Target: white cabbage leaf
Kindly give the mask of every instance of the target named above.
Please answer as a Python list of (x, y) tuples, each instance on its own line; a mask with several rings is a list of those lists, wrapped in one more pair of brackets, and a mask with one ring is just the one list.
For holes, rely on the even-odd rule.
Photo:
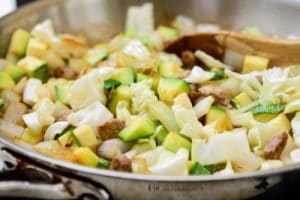
[(148, 170), (151, 175), (175, 176), (184, 176), (188, 175), (187, 162), (189, 158), (189, 152), (185, 149), (180, 149), (176, 152), (178, 153), (173, 153), (164, 149), (163, 147), (157, 147), (157, 148), (135, 156), (135, 158), (141, 158), (147, 160)]
[(181, 35), (188, 34), (194, 32), (195, 32), (195, 22), (190, 18), (186, 16), (181, 15), (177, 15), (175, 19), (172, 24), (179, 32)]
[(189, 76), (186, 77), (185, 80), (186, 81), (189, 83), (202, 83), (207, 81), (213, 78), (214, 74), (213, 72), (203, 70), (202, 68), (198, 66), (194, 66)]
[(154, 31), (154, 23), (153, 4), (151, 3), (146, 3), (140, 6), (130, 6), (127, 12), (126, 23), (126, 30), (132, 30), (137, 31), (137, 34), (141, 36), (147, 36), (151, 35)]
[(176, 64), (180, 66), (184, 65), (183, 64), (181, 60), (176, 54), (172, 54), (164, 52), (159, 52), (159, 61), (162, 62), (171, 62)]
[(225, 132), (222, 134), (216, 135), (212, 137), (206, 142), (200, 139), (193, 139), (192, 148), (192, 160), (197, 161), (202, 164), (207, 165), (225, 162), (230, 161), (234, 165), (236, 170), (242, 172), (249, 171), (253, 171), (259, 168), (262, 162), (262, 159), (251, 152), (248, 142), (246, 133), (246, 129), (241, 128), (239, 129), (235, 129), (229, 132)]
[(116, 69), (111, 67), (101, 67), (103, 68), (95, 69), (87, 74), (78, 79), (71, 85), (70, 90), (70, 95), (69, 102), (72, 108), (75, 109), (80, 109), (85, 107), (96, 101), (99, 101), (104, 104), (106, 103), (107, 99), (105, 95), (104, 89), (103, 85), (105, 80), (112, 78), (116, 72)]
[(67, 118), (70, 124), (77, 127), (85, 124), (90, 126), (95, 132), (96, 134), (97, 130), (97, 127), (100, 126), (110, 120), (113, 119), (113, 115), (104, 105), (99, 102), (94, 102), (87, 107), (74, 113), (69, 114)]
[(214, 68), (227, 69), (231, 70), (232, 68), (232, 67), (221, 62), (208, 54), (203, 51), (199, 50), (198, 49), (195, 53), (195, 56), (200, 60), (209, 68)]
[(200, 118), (208, 113), (210, 108), (214, 102), (214, 98), (212, 96), (208, 96), (201, 99), (195, 104), (194, 109), (197, 115), (198, 119), (200, 119)]
[(291, 124), (293, 136), (295, 143), (299, 148), (300, 146), (300, 112), (297, 112), (294, 117), (291, 121)]
[(69, 122), (65, 121), (62, 121), (54, 123), (53, 124), (49, 126), (45, 133), (44, 138), (44, 140), (54, 140), (56, 136), (57, 135), (61, 133), (69, 126)]
[(188, 108), (183, 104), (177, 101), (178, 102), (174, 102), (174, 104), (172, 107), (172, 108), (177, 124), (181, 130), (180, 129), (180, 133), (191, 138), (199, 138), (204, 136), (203, 133), (203, 126), (198, 120), (197, 114), (193, 108)]
[(259, 155), (261, 155), (265, 146), (270, 139), (271, 137), (279, 135), (283, 133), (284, 132), (289, 133), (290, 129), (291, 129), (289, 120), (288, 119), (284, 114), (280, 114), (275, 118), (273, 119), (268, 122), (264, 123), (259, 122), (255, 122), (256, 125), (254, 126), (249, 130), (248, 137), (250, 145), (253, 147), (255, 153)]
[(290, 158), (292, 162), (297, 163), (295, 162), (300, 162), (300, 149), (298, 148), (296, 149), (294, 149), (294, 150), (290, 152)]
[(284, 113), (291, 113), (295, 112), (300, 111), (300, 99), (295, 99), (297, 100), (293, 100), (286, 104), (284, 111)]
[(155, 94), (153, 90), (151, 90), (152, 81), (149, 79), (150, 80), (145, 80), (140, 82), (131, 84), (130, 89), (131, 89), (132, 99), (132, 110), (134, 113), (138, 113), (142, 111), (146, 111), (148, 109), (148, 105), (150, 104), (158, 101), (158, 99)]
[(54, 107), (54, 105), (49, 99), (45, 98), (37, 102), (35, 106), (33, 108), (34, 111), (30, 113), (23, 115), (22, 117), (27, 127), (34, 133), (38, 134), (42, 132), (43, 127), (51, 125), (53, 122), (54, 124), (55, 118), (51, 115), (53, 115)]
[(43, 23), (38, 24), (33, 28), (32, 32), (31, 32), (33, 36), (39, 40), (40, 40), (47, 43), (47, 44), (51, 43), (51, 42), (55, 37), (55, 35), (53, 25), (51, 20), (49, 19), (46, 20), (42, 22)]
[(267, 160), (263, 162), (261, 166), (261, 170), (260, 168), (261, 171), (274, 169), (277, 168), (281, 167), (283, 166), (283, 162), (280, 160)]
[(119, 101), (116, 107), (116, 119), (118, 119), (126, 122), (126, 124), (129, 124), (130, 121), (132, 121), (133, 115), (131, 115), (131, 113), (129, 109), (130, 106), (128, 102), (126, 101)]
[(27, 81), (25, 88), (24, 89), (23, 98), (23, 102), (27, 104), (32, 106), (33, 105), (39, 100), (38, 91), (38, 89), (42, 86), (42, 82), (39, 79), (31, 78)]

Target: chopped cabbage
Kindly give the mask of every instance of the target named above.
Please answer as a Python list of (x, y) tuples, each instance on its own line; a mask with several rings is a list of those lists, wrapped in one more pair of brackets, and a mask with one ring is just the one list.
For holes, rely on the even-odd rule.
[(32, 106), (33, 105), (37, 102), (39, 98), (38, 95), (38, 88), (42, 86), (42, 84), (41, 80), (33, 78), (30, 78), (27, 82), (25, 88), (24, 87), (23, 102), (25, 102), (27, 104)]
[(127, 122), (125, 123), (128, 124), (131, 120), (132, 116), (129, 109), (129, 103), (126, 101), (119, 101), (116, 108), (116, 118), (120, 120)]
[(149, 50), (147, 48), (141, 41), (137, 40), (132, 40), (127, 44), (123, 50), (123, 54), (124, 53), (128, 55), (136, 58), (137, 59), (142, 59), (151, 55)]
[(285, 106), (284, 113), (291, 113), (295, 112), (300, 111), (300, 99), (296, 99), (296, 100), (291, 101)]
[(223, 63), (209, 55), (203, 51), (199, 50), (198, 49), (195, 53), (195, 56), (204, 63), (207, 67), (212, 68), (229, 69), (229, 70), (233, 68), (232, 67)]
[(267, 170), (273, 169), (283, 166), (283, 165), (282, 161), (278, 160), (266, 160), (268, 161), (264, 161), (261, 166), (261, 169), (262, 171)]
[(170, 62), (174, 63), (179, 66), (182, 66), (183, 64), (181, 60), (176, 54), (172, 54), (163, 52), (160, 52), (159, 55), (159, 61), (162, 62)]
[(153, 4), (151, 3), (146, 3), (141, 6), (133, 6), (129, 7), (127, 14), (126, 23), (126, 30), (132, 30), (137, 31), (138, 35), (142, 36), (146, 36), (151, 35), (154, 31), (154, 21), (153, 8)]
[(186, 81), (190, 83), (199, 83), (199, 84), (207, 81), (213, 78), (214, 74), (213, 72), (203, 70), (202, 68), (198, 66), (194, 66), (189, 76), (185, 78), (185, 82)]
[(290, 157), (292, 162), (296, 163), (297, 161), (297, 163), (300, 162), (300, 149), (298, 149), (300, 148), (296, 149), (290, 152)]
[(294, 140), (297, 146), (300, 147), (300, 112), (297, 112), (293, 119), (291, 120), (291, 124), (293, 135)]
[(195, 25), (194, 21), (190, 18), (185, 16), (179, 15), (177, 16), (176, 17), (176, 18), (173, 23), (173, 26), (178, 30), (181, 35), (186, 34), (187, 34), (191, 33), (195, 31)]
[(34, 27), (32, 31), (32, 35), (39, 40), (40, 40), (48, 44), (51, 43), (52, 40), (55, 39), (55, 35), (52, 22), (50, 19), (48, 19), (42, 22), (43, 23), (38, 24)]
[(77, 112), (69, 114), (68, 118), (67, 119), (71, 125), (78, 127), (85, 124), (90, 126), (95, 132), (96, 134), (97, 130), (97, 127), (100, 126), (110, 120), (113, 119), (113, 115), (104, 105), (99, 102), (94, 102), (87, 107)]
[(142, 158), (146, 160), (147, 161), (148, 169), (149, 173), (153, 175), (174, 176), (181, 176), (188, 175), (187, 163), (189, 156), (189, 152), (185, 149), (179, 149), (176, 154), (173, 153), (166, 150), (162, 147), (158, 147), (154, 149), (146, 152), (142, 154), (137, 155), (136, 158)]
[(152, 84), (151, 80), (145, 80), (140, 82), (131, 84), (130, 89), (131, 89), (132, 99), (132, 110), (134, 113), (138, 113), (146, 110), (149, 104), (159, 101), (153, 90), (151, 90), (151, 86)]
[(216, 135), (212, 137), (206, 142), (200, 139), (193, 139), (192, 150), (192, 160), (197, 161), (202, 164), (206, 165), (220, 163), (224, 162), (229, 161), (234, 165), (236, 170), (241, 172), (248, 171), (253, 171), (259, 168), (262, 162), (262, 159), (251, 152), (248, 142), (246, 133), (246, 129), (241, 128), (239, 129), (235, 129), (229, 132), (225, 132), (222, 134)]
[(100, 101), (101, 103), (105, 104), (107, 100), (104, 91), (103, 82), (108, 79), (112, 78), (115, 73), (116, 73), (116, 69), (115, 69), (111, 67), (101, 67), (103, 68), (96, 69), (92, 71), (86, 75), (80, 78), (73, 83), (70, 88), (70, 95), (69, 102), (72, 108), (75, 109), (80, 109), (85, 107), (96, 101)]
[(45, 98), (41, 100), (37, 102), (37, 103), (33, 108), (37, 113), (38, 114), (40, 123), (44, 125), (51, 125), (54, 121), (55, 120), (53, 116), (52, 117), (54, 109), (54, 104), (47, 98)]
[(287, 117), (283, 114), (279, 114), (277, 117), (266, 123), (255, 122), (255, 126), (254, 127), (252, 123), (253, 128), (250, 129), (248, 135), (249, 142), (252, 147), (253, 147), (254, 151), (257, 155), (261, 155), (266, 144), (269, 140), (272, 137), (280, 134), (285, 131), (287, 133), (289, 133), (291, 126), (290, 128), (290, 123)]
[(187, 136), (191, 138), (200, 138), (202, 135), (203, 137), (203, 127), (201, 123), (198, 120), (197, 114), (193, 108), (186, 108), (185, 106), (175, 102), (172, 108), (176, 121), (178, 125), (181, 129), (180, 133)]
[(26, 125), (32, 132), (32, 133), (36, 134), (40, 134), (42, 130), (43, 127), (39, 120), (39, 117), (37, 112), (31, 112), (33, 113), (29, 113), (22, 116), (23, 120)]
[(45, 133), (44, 138), (44, 140), (54, 140), (57, 135), (61, 133), (69, 126), (69, 122), (65, 121), (60, 121), (62, 122), (57, 122), (49, 126)]

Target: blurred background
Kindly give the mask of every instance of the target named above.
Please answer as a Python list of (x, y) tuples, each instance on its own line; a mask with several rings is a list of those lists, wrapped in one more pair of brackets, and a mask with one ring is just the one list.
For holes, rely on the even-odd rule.
[(0, 5), (0, 17), (1, 17), (11, 12), (16, 9), (16, 7), (20, 6), (26, 3), (28, 3), (33, 1), (35, 0), (1, 0)]

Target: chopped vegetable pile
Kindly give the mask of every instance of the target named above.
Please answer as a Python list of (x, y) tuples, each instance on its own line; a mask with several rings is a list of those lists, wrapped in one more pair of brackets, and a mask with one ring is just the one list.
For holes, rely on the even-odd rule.
[[(130, 8), (127, 15), (126, 30), (109, 41), (89, 48), (84, 38), (66, 34), (56, 34), (51, 21), (47, 20), (35, 26), (30, 33), (20, 28), (13, 33), (6, 59), (0, 60), (0, 132), (13, 138), (18, 142), (31, 147), (38, 152), (48, 156), (92, 167), (143, 174), (171, 176), (196, 175), (231, 175), (236, 173), (270, 169), (300, 161), (300, 66), (270, 66), (270, 59), (254, 55), (243, 55), (239, 52), (227, 50), (223, 60), (218, 60), (202, 50), (193, 51), (187, 50), (180, 55), (171, 54), (163, 51), (164, 44), (188, 33), (217, 30), (221, 27), (210, 24), (197, 24), (188, 17), (178, 16), (170, 26), (160, 26), (155, 29), (153, 18), (153, 5), (145, 4), (139, 7)], [(262, 37), (263, 33), (256, 27), (247, 27), (241, 32), (256, 37)]]

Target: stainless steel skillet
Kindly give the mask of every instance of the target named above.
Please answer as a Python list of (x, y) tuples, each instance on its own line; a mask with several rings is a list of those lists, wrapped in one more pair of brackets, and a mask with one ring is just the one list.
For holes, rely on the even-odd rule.
[[(203, 176), (195, 177), (165, 177), (137, 175), (89, 168), (49, 158), (18, 145), (0, 133), (0, 142), (4, 144), (1, 153), (1, 157), (7, 157), (7, 151), (24, 161), (18, 161), (18, 167), (7, 163), (7, 167), (0, 175), (0, 197), (7, 196), (34, 197), (54, 199), (83, 198), (114, 199), (234, 199), (248, 198), (272, 189), (276, 185), (284, 187), (289, 181), (293, 181), (295, 176), (300, 174), (300, 165), (289, 165), (282, 168), (266, 172), (246, 173), (228, 177)], [(43, 0), (23, 8), (4, 18), (0, 19), (0, 57), (4, 56), (12, 30), (21, 27), (29, 29), (39, 22), (47, 18), (52, 18), (57, 31), (79, 33), (84, 34), (90, 42), (108, 39), (115, 34), (122, 30), (125, 19), (126, 10), (129, 5), (140, 4), (144, 2), (140, 0), (88, 0), (84, 1), (74, 0), (53, 0), (49, 1)], [(167, 24), (175, 15), (180, 14), (190, 16), (198, 22), (215, 22), (229, 28), (237, 29), (249, 25), (258, 25), (266, 32), (281, 35), (296, 34), (300, 35), (300, 21), (296, 19), (300, 18), (300, 2), (289, 0), (282, 1), (276, 0), (191, 0), (187, 1), (173, 0), (153, 0), (157, 24)], [(8, 158), (13, 164), (15, 160)]]

